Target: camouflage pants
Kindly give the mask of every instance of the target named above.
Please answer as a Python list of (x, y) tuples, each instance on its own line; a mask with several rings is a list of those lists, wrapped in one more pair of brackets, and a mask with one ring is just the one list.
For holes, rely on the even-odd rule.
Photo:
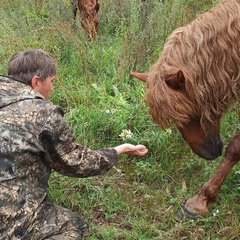
[(68, 210), (58, 206), (55, 206), (49, 203), (47, 203), (45, 207), (41, 213), (40, 217), (34, 224), (34, 229), (31, 234), (23, 238), (25, 240), (53, 240), (75, 240), (82, 239), (84, 233), (87, 227), (87, 225), (80, 217)]

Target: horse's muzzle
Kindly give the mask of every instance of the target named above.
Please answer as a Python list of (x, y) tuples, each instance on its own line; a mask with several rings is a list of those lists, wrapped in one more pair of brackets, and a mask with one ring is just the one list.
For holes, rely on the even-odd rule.
[(202, 145), (195, 149), (192, 148), (192, 149), (198, 156), (207, 160), (213, 160), (222, 155), (223, 145), (223, 143), (221, 139), (219, 138), (212, 141), (213, 140), (204, 141), (202, 144)]

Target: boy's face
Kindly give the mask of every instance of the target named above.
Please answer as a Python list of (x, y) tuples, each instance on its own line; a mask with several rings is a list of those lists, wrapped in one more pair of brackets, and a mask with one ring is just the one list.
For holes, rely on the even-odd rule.
[(50, 76), (48, 77), (43, 81), (42, 82), (38, 76), (34, 85), (32, 87), (42, 95), (43, 95), (45, 99), (48, 99), (50, 95), (53, 90), (53, 82), (55, 78), (55, 76)]

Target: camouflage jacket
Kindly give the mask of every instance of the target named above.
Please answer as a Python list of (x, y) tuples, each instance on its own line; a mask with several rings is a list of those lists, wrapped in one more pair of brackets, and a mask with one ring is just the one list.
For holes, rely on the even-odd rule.
[(76, 143), (69, 126), (63, 118), (63, 112), (60, 107), (54, 105), (49, 101), (45, 100), (41, 95), (33, 90), (27, 85), (4, 76), (0, 76), (0, 239), (15, 239), (14, 236), (22, 235), (24, 231), (31, 231), (31, 224), (38, 216), (41, 211), (42, 203), (47, 202), (48, 186), (48, 181), (52, 170), (71, 177), (84, 177), (102, 174), (108, 171), (112, 166), (116, 164), (117, 154), (116, 150), (112, 148), (103, 149), (94, 151), (81, 145)]

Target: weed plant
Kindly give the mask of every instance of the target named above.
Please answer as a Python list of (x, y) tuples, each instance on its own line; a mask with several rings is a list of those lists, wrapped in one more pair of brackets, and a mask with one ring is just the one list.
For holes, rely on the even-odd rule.
[[(207, 240), (228, 239), (239, 239), (240, 232), (239, 223), (240, 201), (239, 203), (240, 175), (239, 167), (235, 167), (223, 185), (216, 204), (211, 207), (208, 215), (193, 221), (180, 222), (175, 215), (181, 202), (195, 194), (214, 172), (222, 158), (211, 162), (203, 160), (193, 154), (176, 129), (172, 128), (162, 130), (152, 122), (145, 100), (145, 85), (129, 76), (131, 71), (146, 71), (157, 59), (169, 34), (177, 27), (187, 24), (199, 14), (214, 6), (219, 1), (195, 0), (157, 0), (147, 1), (144, 7), (139, 4), (139, 0), (100, 0), (100, 26), (98, 39), (92, 43), (88, 41), (80, 24), (79, 17), (74, 23), (69, 1), (45, 0), (38, 1), (24, 0), (1, 0), (0, 17), (0, 69), (2, 74), (6, 74), (8, 60), (15, 52), (30, 48), (40, 48), (50, 53), (58, 64), (58, 74), (54, 92), (50, 100), (62, 107), (66, 113), (65, 117), (71, 126), (76, 139), (82, 144), (94, 149), (117, 145), (125, 142), (145, 144), (149, 149), (147, 156), (140, 158), (122, 156), (119, 160), (118, 165), (105, 175), (91, 178), (77, 179), (62, 176), (53, 172), (50, 182), (50, 201), (54, 203), (70, 209), (83, 217), (89, 224), (89, 231), (84, 239), (124, 240), (177, 239), (203, 239)], [(239, 128), (239, 108), (237, 104), (226, 113), (222, 121), (222, 134), (225, 144)]]

